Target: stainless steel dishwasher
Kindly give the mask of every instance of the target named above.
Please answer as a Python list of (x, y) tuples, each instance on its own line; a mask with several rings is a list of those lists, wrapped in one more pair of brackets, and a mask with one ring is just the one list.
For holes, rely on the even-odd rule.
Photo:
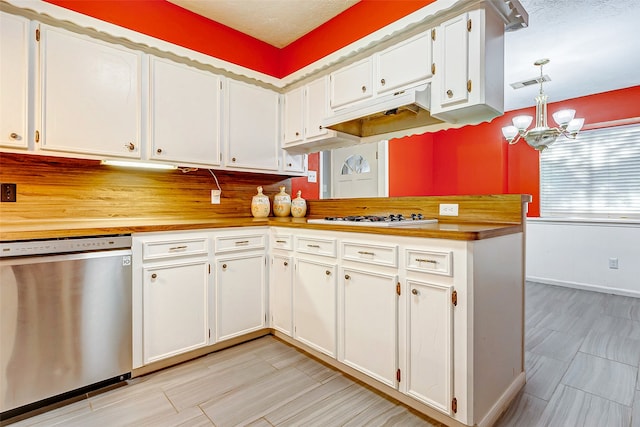
[(0, 242), (0, 419), (6, 419), (41, 406), (128, 378), (132, 368), (131, 275), (131, 236), (107, 236), (99, 237), (11, 242)]

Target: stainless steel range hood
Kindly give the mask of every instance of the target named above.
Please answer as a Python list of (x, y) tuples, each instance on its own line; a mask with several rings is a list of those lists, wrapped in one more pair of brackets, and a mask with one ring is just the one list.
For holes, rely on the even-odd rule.
[[(397, 92), (362, 103), (356, 106), (343, 109), (325, 120), (323, 127), (364, 138), (379, 135), (392, 134), (396, 137), (403, 135), (397, 131), (408, 131), (418, 128), (444, 123), (429, 114), (430, 102), (430, 85), (426, 84), (418, 87)], [(406, 132), (407, 135), (415, 132)]]

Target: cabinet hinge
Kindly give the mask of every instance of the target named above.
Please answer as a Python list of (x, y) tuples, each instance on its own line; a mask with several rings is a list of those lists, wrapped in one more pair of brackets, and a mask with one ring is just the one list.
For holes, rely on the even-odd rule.
[(457, 413), (457, 399), (454, 397), (452, 400), (451, 404), (451, 408), (453, 413)]
[(471, 32), (472, 28), (472, 20), (470, 19), (468, 19), (467, 24), (467, 28), (468, 32)]
[(376, 156), (375, 157), (377, 161), (378, 159), (378, 153), (376, 150)]
[(431, 37), (432, 41), (435, 41), (436, 39), (436, 31), (437, 30), (433, 29), (431, 31)]
[(472, 91), (472, 81), (470, 80), (468, 80), (467, 85), (467, 89), (469, 93)]
[(219, 82), (220, 90), (224, 89), (223, 88), (222, 85), (222, 81)]
[(208, 337), (211, 338), (211, 331), (209, 328), (208, 333)]
[(457, 306), (457, 302), (458, 298), (457, 291), (454, 290), (451, 295), (451, 301), (454, 306)]
[(40, 134), (38, 130), (36, 130), (35, 133), (35, 141), (37, 144), (40, 140)]
[(397, 382), (401, 382), (401, 370), (399, 369), (397, 369), (396, 376)]
[(399, 281), (396, 286), (396, 291), (397, 295), (401, 295), (401, 285)]
[(431, 70), (432, 75), (435, 75), (436, 71), (436, 64), (434, 63), (432, 63)]
[(211, 274), (211, 266), (212, 265), (208, 264), (208, 274)]
[(221, 163), (222, 161), (222, 154), (220, 151), (219, 155), (219, 159)]
[(40, 42), (40, 29), (36, 29), (35, 33), (36, 41)]

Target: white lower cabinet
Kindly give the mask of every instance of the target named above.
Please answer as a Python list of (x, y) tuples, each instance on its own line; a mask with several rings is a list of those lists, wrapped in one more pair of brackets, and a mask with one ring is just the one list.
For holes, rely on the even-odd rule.
[(397, 386), (396, 376), (398, 363), (397, 359), (398, 319), (398, 297), (396, 289), (397, 279), (396, 274), (386, 274), (343, 267), (339, 285), (339, 330), (340, 342), (338, 360), (368, 375), (393, 388)]
[(422, 402), (435, 407), (448, 414), (451, 409), (453, 368), (452, 364), (453, 350), (453, 310), (452, 297), (453, 287), (415, 280), (406, 280), (407, 314), (407, 325), (406, 368), (407, 372), (403, 375), (407, 385), (406, 393), (412, 397)]
[(149, 267), (143, 269), (143, 345), (144, 363), (146, 364), (207, 345), (209, 337), (207, 296), (208, 280), (208, 261), (181, 262), (174, 264)]
[(264, 328), (266, 324), (265, 297), (265, 256), (263, 251), (259, 253), (243, 254), (226, 257), (217, 257), (216, 262), (216, 340), (220, 341), (238, 336)]
[(292, 335), (292, 296), (293, 274), (293, 261), (291, 256), (283, 255), (272, 255), (271, 260), (270, 302), (271, 319), (273, 328), (290, 336)]
[(297, 259), (296, 264), (296, 270), (294, 276), (293, 306), (294, 324), (294, 338), (325, 354), (336, 357), (336, 276), (337, 268), (336, 264), (304, 259)]

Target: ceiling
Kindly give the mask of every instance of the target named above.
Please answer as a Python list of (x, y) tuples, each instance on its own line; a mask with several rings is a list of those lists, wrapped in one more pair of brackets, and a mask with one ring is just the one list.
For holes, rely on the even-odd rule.
[[(628, 87), (640, 84), (640, 46), (637, 27), (640, 22), (640, 1), (634, 0), (519, 0), (529, 14), (529, 28), (505, 34), (505, 111), (532, 106), (539, 88), (535, 85), (515, 90), (508, 83), (538, 77), (539, 69), (532, 64), (538, 59), (548, 58), (552, 61), (543, 70), (552, 80), (544, 85), (551, 102)], [(168, 0), (178, 5), (278, 47), (283, 47), (355, 4), (358, 0)]]

